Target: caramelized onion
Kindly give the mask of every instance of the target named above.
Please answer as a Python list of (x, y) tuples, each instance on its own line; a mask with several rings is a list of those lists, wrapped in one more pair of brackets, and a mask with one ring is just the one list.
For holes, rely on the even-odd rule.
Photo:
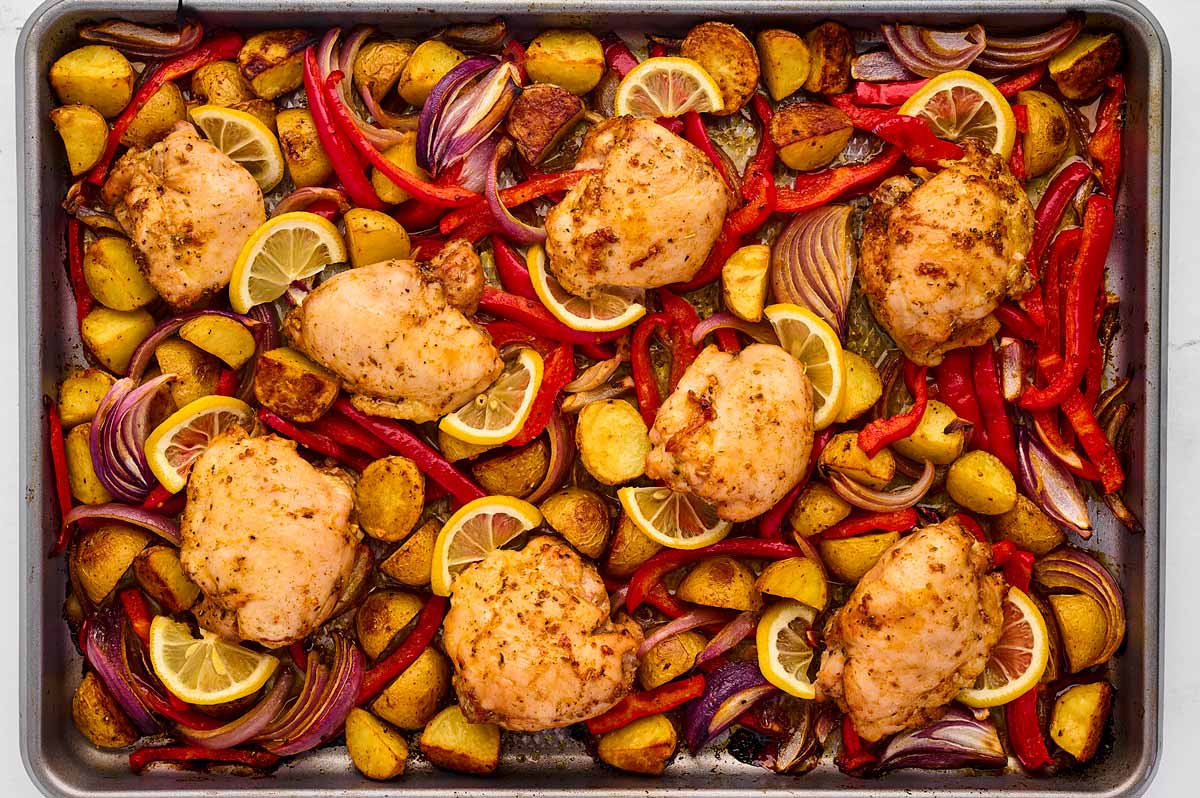
[(1046, 61), (1067, 47), (1081, 32), (1084, 21), (1083, 14), (1072, 14), (1055, 27), (1037, 34), (1020, 37), (1010, 37), (988, 36), (986, 46), (975, 62), (975, 66), (988, 71), (999, 72), (1016, 70)]
[(109, 45), (128, 55), (143, 58), (166, 58), (180, 55), (194, 48), (204, 37), (204, 25), (196, 19), (189, 20), (176, 30), (166, 30), (115, 19), (79, 28), (79, 36), (86, 41)]
[(1038, 504), (1040, 508), (1058, 522), (1072, 529), (1085, 538), (1090, 538), (1092, 531), (1086, 501), (1074, 477), (1059, 460), (1038, 441), (1026, 427), (1022, 426), (1017, 429), (1018, 441), (1018, 459), (1021, 482), (1025, 493)]
[(264, 698), (245, 714), (215, 729), (195, 729), (180, 725), (179, 732), (187, 740), (203, 748), (212, 749), (230, 748), (248, 741), (261, 732), (272, 722), (282, 709), (290, 693), (294, 678), (292, 671), (282, 668), (281, 673), (276, 677), (274, 685)]
[(797, 214), (781, 233), (772, 247), (770, 273), (774, 301), (794, 303), (808, 308), (827, 322), (840, 336), (846, 332), (847, 313), (854, 273), (853, 243), (849, 225), (852, 209), (846, 205), (828, 205)]
[(987, 42), (986, 34), (982, 26), (976, 25), (961, 30), (941, 31), (914, 25), (894, 24), (883, 24), (881, 28), (886, 44), (892, 53), (901, 64), (914, 73), (923, 77), (931, 77), (950, 71), (968, 68), (985, 49)]
[(527, 245), (540, 243), (546, 240), (547, 234), (544, 227), (530, 225), (516, 218), (506, 206), (499, 195), (499, 172), (503, 161), (512, 150), (512, 141), (505, 136), (493, 149), (491, 155), (491, 165), (487, 173), (484, 192), (484, 197), (491, 214), (504, 236), (515, 243)]
[(1007, 764), (1007, 757), (994, 724), (988, 719), (978, 719), (972, 713), (957, 705), (951, 705), (940, 719), (922, 728), (903, 732), (889, 740), (878, 762), (872, 767), (873, 772), (884, 772), (903, 768), (946, 769), (969, 767), (998, 768)]
[(1016, 403), (1024, 387), (1026, 367), (1029, 360), (1028, 351), (1023, 341), (1011, 337), (1005, 336), (1000, 339), (999, 346), (1000, 375), (1003, 394), (1006, 401)]
[(741, 714), (762, 700), (779, 691), (762, 676), (756, 663), (745, 661), (735, 661), (717, 668), (709, 675), (703, 696), (686, 705), (684, 725), (686, 742), (693, 754), (734, 723)]
[(869, 488), (836, 471), (830, 471), (828, 479), (832, 488), (842, 499), (859, 508), (875, 512), (889, 512), (912, 507), (922, 499), (933, 485), (936, 474), (936, 468), (933, 463), (927, 460), (920, 476), (912, 485), (899, 491), (880, 491)]
[(310, 186), (294, 190), (279, 200), (272, 213), (272, 217), (295, 211), (305, 210), (315, 202), (325, 200), (333, 202), (337, 205), (339, 213), (344, 214), (352, 208), (346, 193), (338, 189), (323, 187)]
[(769, 324), (748, 322), (738, 318), (727, 312), (722, 311), (713, 314), (696, 325), (692, 334), (692, 344), (699, 345), (707, 335), (721, 329), (731, 329), (741, 333), (760, 343), (778, 344), (779, 340), (774, 330)]
[(561, 411), (556, 409), (547, 424), (546, 431), (549, 447), (547, 468), (540, 484), (526, 499), (530, 504), (539, 502), (561, 486), (569, 474), (574, 460), (575, 446), (570, 423)]
[(860, 55), (854, 58), (851, 63), (851, 77), (857, 80), (876, 82), (910, 81), (919, 77), (905, 66), (890, 50), (877, 50)]
[(645, 637), (637, 652), (639, 659), (645, 657), (648, 652), (660, 643), (666, 640), (695, 628), (713, 623), (724, 623), (730, 618), (726, 611), (715, 608), (702, 607), (693, 610), (681, 616), (654, 628)]
[(1040, 558), (1034, 563), (1033, 574), (1034, 580), (1051, 591), (1073, 590), (1091, 597), (1103, 608), (1106, 624), (1105, 645), (1085, 667), (1103, 663), (1110, 659), (1120, 646), (1126, 632), (1126, 616), (1120, 586), (1108, 571), (1092, 557), (1079, 549), (1064, 546)]
[(698, 667), (728, 651), (750, 635), (754, 633), (757, 627), (758, 619), (757, 613), (752, 611), (744, 611), (737, 615), (722, 628), (696, 657), (694, 666)]

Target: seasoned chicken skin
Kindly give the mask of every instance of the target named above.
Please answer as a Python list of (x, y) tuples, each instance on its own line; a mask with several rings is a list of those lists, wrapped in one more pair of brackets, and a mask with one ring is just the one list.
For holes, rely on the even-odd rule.
[(608, 594), (595, 569), (559, 539), (537, 536), (520, 551), (496, 550), (455, 577), (450, 609), (444, 622), (444, 645), (455, 669), (454, 684), (463, 712), (471, 722), (491, 722), (513, 730), (532, 731), (566, 726), (602, 714), (630, 691), (637, 667), (636, 651), (643, 639), (640, 627), (628, 617), (611, 621)]
[(592, 299), (606, 287), (651, 288), (691, 279), (702, 266), (719, 233), (730, 204), (727, 191), (714, 167), (699, 149), (650, 120), (619, 117), (598, 124), (587, 134), (574, 167), (601, 170), (580, 180), (546, 217), (548, 268), (567, 291)]
[(199, 138), (191, 125), (181, 121), (165, 139), (144, 150), (131, 150), (117, 162), (101, 194), (128, 235), (148, 281), (170, 306), (177, 309), (189, 307), (228, 285), (241, 247), (266, 218), (262, 193), (250, 173), (204, 139)]
[(204, 615), (218, 621), (218, 633), (232, 626), (239, 638), (277, 647), (304, 638), (329, 618), (352, 568), (358, 538), (350, 522), (354, 492), (344, 479), (318, 470), (297, 454), (295, 442), (274, 436), (250, 438), (237, 426), (217, 438), (195, 463), (188, 482), (187, 502), (182, 519), (181, 563), (186, 573), (203, 591), (208, 606)]
[(715, 505), (719, 517), (732, 521), (746, 521), (767, 511), (799, 482), (807, 465), (813, 439), (813, 406), (810, 383), (800, 362), (776, 345), (754, 344), (735, 354), (722, 353), (714, 346), (707, 347), (687, 369), (674, 392), (663, 402), (649, 436), (653, 448), (647, 457), (646, 476), (664, 481), (669, 487), (693, 494)]
[(503, 364), (488, 335), (447, 302), (442, 283), (425, 273), (412, 261), (391, 260), (343, 272), (317, 287), (297, 310), (288, 316), (285, 330), (293, 344), (340, 377), (363, 412), (425, 422), (457, 409), (484, 390), (501, 372)]
[(966, 156), (919, 186), (911, 177), (894, 177), (873, 192), (874, 203), (866, 213), (860, 250), (859, 278), (875, 315), (911, 361), (928, 366), (938, 365), (949, 350), (986, 343), (1000, 328), (992, 313), (1003, 299), (1021, 297), (1033, 284), (1025, 261), (1032, 242), (1033, 209), (1023, 189), (999, 158), (969, 143)]
[(1002, 632), (1002, 581), (998, 574), (987, 574), (991, 564), (990, 550), (954, 519), (918, 530), (890, 548), (861, 580), (827, 627), (825, 650), (816, 684), (818, 700), (833, 700), (852, 717), (857, 732), (869, 742), (906, 729), (920, 727), (941, 716), (944, 706), (981, 673)]

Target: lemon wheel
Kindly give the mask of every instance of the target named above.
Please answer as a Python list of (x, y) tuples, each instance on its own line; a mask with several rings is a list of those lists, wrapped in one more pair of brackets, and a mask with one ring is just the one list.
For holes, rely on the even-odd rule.
[(807, 635), (816, 616), (816, 610), (798, 601), (787, 599), (772, 605), (761, 617), (756, 632), (756, 642), (759, 668), (765, 678), (774, 685), (788, 694), (805, 699), (815, 699), (815, 689), (808, 675), (814, 654)]
[(664, 487), (626, 487), (618, 490), (618, 498), (629, 518), (644, 534), (664, 546), (676, 549), (698, 549), (720, 541), (729, 534), (733, 524), (719, 518), (714, 508), (696, 497)]
[(215, 438), (229, 427), (236, 424), (248, 429), (253, 422), (254, 416), (252, 408), (241, 400), (234, 397), (211, 395), (194, 400), (167, 418), (147, 437), (144, 448), (151, 471), (164, 488), (174, 493), (184, 489), (190, 468)]
[(435, 542), (432, 562), (431, 589), (435, 595), (450, 596), (454, 576), (469, 565), (482, 560), (491, 552), (507, 544), (525, 532), (540, 525), (542, 519), (540, 511), (529, 503), (510, 496), (490, 496), (475, 500), (463, 506), (445, 523)]
[(501, 444), (515, 437), (521, 430), (529, 416), (542, 381), (543, 371), (543, 360), (537, 352), (529, 348), (522, 348), (506, 364), (501, 374), (487, 389), (458, 410), (442, 418), (438, 428), (457, 439), (477, 445)]
[(252, 306), (277, 300), (293, 282), (314, 276), (331, 264), (347, 261), (345, 244), (338, 230), (331, 222), (313, 213), (297, 211), (271, 218), (258, 228), (244, 244), (235, 264), (229, 288), (231, 304), (235, 311), (246, 314)]
[(720, 88), (709, 73), (696, 60), (680, 57), (658, 57), (645, 60), (629, 71), (618, 86), (614, 102), (616, 114), (647, 118), (676, 117), (689, 111), (704, 112), (723, 111), (724, 104)]
[(957, 70), (942, 74), (932, 79), (900, 107), (899, 114), (924, 118), (938, 137), (956, 142), (969, 137), (981, 140), (992, 151), (1007, 161), (1014, 146), (1016, 134), (1016, 120), (1009, 102), (989, 80), (975, 73), (965, 70)]
[(998, 706), (1011, 702), (1037, 685), (1047, 666), (1049, 654), (1048, 632), (1042, 615), (1030, 597), (1018, 588), (1011, 587), (1003, 603), (1003, 624), (1001, 638), (992, 651), (985, 669), (973, 686), (961, 690), (957, 697), (959, 701), (973, 708), (985, 708)]
[(212, 633), (201, 630), (201, 638), (194, 637), (188, 625), (164, 616), (156, 616), (151, 625), (149, 647), (151, 665), (157, 677), (171, 693), (191, 704), (200, 705), (221, 704), (248, 696), (258, 691), (275, 672), (279, 663), (276, 657), (229, 642)]
[(641, 292), (611, 290), (594, 299), (585, 299), (569, 293), (548, 273), (546, 256), (540, 244), (530, 248), (526, 258), (528, 269), (535, 292), (547, 309), (560, 321), (572, 329), (591, 332), (604, 332), (623, 329), (642, 317), (646, 311), (644, 306), (637, 301)]
[(828, 324), (809, 309), (793, 304), (777, 304), (766, 307), (764, 313), (776, 332), (782, 347), (805, 365), (806, 373), (813, 389), (814, 413), (814, 428), (820, 430), (830, 425), (836, 418), (843, 402), (847, 380), (844, 354), (838, 336)]
[(231, 159), (245, 168), (256, 181), (264, 193), (269, 192), (281, 182), (285, 172), (285, 162), (276, 136), (261, 120), (249, 113), (231, 108), (214, 105), (204, 105), (191, 110), (189, 116), (210, 142)]

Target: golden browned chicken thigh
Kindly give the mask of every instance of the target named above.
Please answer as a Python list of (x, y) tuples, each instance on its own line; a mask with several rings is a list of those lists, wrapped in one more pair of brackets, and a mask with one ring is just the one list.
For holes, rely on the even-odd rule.
[(754, 518), (771, 508), (800, 480), (807, 465), (813, 439), (813, 407), (810, 384), (799, 361), (776, 345), (754, 344), (735, 354), (722, 353), (714, 345), (705, 349), (685, 372), (674, 392), (663, 402), (649, 436), (653, 447), (647, 458), (646, 475), (675, 489), (696, 495), (715, 505), (718, 515), (725, 520), (742, 521)]
[(857, 732), (869, 742), (902, 730), (919, 727), (942, 715), (942, 708), (983, 671), (991, 651), (1000, 638), (1002, 621), (1002, 581), (998, 574), (987, 574), (991, 561), (990, 549), (952, 518), (917, 531), (890, 548), (860, 580), (848, 600), (826, 627), (826, 645), (816, 684), (818, 699), (833, 700), (852, 717)]
[(865, 215), (859, 265), (860, 281), (876, 316), (907, 356), (919, 365), (938, 365), (948, 350), (986, 343), (1000, 328), (992, 313), (1003, 299), (1021, 297), (1033, 284), (1026, 260), (1032, 238), (1033, 209), (1025, 193), (999, 157), (969, 144), (965, 157), (918, 186), (912, 177), (894, 177), (873, 193), (874, 202)]
[(575, 168), (601, 170), (580, 180), (546, 218), (546, 248), (550, 270), (567, 291), (592, 299), (607, 286), (649, 289), (691, 279), (702, 266), (721, 229), (730, 202), (727, 191), (715, 169), (699, 149), (650, 120), (619, 117), (600, 123), (589, 132), (577, 157)]
[(346, 389), (355, 394), (354, 403), (367, 413), (425, 422), (457, 409), (480, 393), (500, 374), (503, 364), (489, 336), (448, 303), (442, 283), (425, 273), (412, 261), (393, 260), (353, 269), (334, 276), (314, 290), (287, 319), (284, 330), (296, 346), (343, 379)]
[(627, 618), (611, 620), (609, 598), (597, 571), (564, 543), (552, 537), (536, 537), (520, 551), (496, 550), (455, 577), (450, 609), (444, 623), (444, 645), (455, 669), (454, 684), (464, 714), (473, 722), (493, 722), (511, 730), (531, 731), (562, 727), (602, 714), (630, 691), (637, 667), (636, 651), (643, 638), (639, 625)]
[(350, 523), (354, 492), (344, 479), (318, 470), (297, 454), (295, 442), (274, 436), (249, 438), (236, 426), (215, 440), (196, 462), (189, 479), (186, 507), (182, 519), (181, 562), (185, 571), (205, 594), (206, 612), (197, 614), (231, 624), (238, 637), (275, 647), (302, 639), (330, 617), (354, 562), (357, 537)]
[(190, 307), (206, 296), (227, 286), (242, 245), (265, 220), (264, 200), (256, 181), (245, 169), (198, 135), (190, 124), (182, 122), (163, 140), (144, 150), (130, 150), (116, 164), (103, 189), (103, 198), (129, 236), (146, 278), (167, 303), (176, 309)]

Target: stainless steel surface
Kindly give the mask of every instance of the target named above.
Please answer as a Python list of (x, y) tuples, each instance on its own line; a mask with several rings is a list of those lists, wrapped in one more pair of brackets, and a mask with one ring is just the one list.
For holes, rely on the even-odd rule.
[(1159, 464), (1164, 462), (1167, 148), (1169, 125), (1169, 54), (1164, 34), (1150, 13), (1132, 1), (1100, 0), (1058, 4), (1032, 0), (912, 0), (804, 2), (800, 0), (729, 0), (532, 2), (439, 0), (421, 3), (239, 0), (200, 0), (187, 5), (214, 23), (250, 28), (286, 25), (326, 26), (367, 21), (400, 32), (418, 32), (444, 22), (504, 15), (520, 29), (569, 24), (627, 31), (681, 32), (698, 20), (717, 18), (798, 28), (827, 17), (862, 26), (898, 19), (944, 23), (980, 20), (990, 25), (1019, 27), (1051, 20), (1066, 7), (1089, 11), (1089, 24), (1121, 31), (1128, 48), (1129, 97), (1124, 176), (1116, 241), (1109, 263), (1110, 285), (1121, 292), (1125, 317), (1114, 364), (1119, 371), (1134, 369), (1138, 405), (1132, 505), (1146, 522), (1146, 536), (1131, 536), (1101, 507), (1092, 509), (1098, 531), (1086, 547), (1103, 553), (1127, 592), (1129, 638), (1112, 674), (1118, 687), (1114, 744), (1083, 772), (1036, 780), (1013, 771), (1000, 776), (905, 771), (874, 782), (848, 779), (828, 764), (800, 778), (778, 776), (715, 752), (675, 761), (661, 780), (634, 777), (595, 765), (580, 743), (563, 734), (507, 735), (500, 774), (485, 780), (442, 772), (416, 760), (402, 779), (388, 784), (366, 781), (353, 770), (343, 748), (328, 748), (290, 763), (265, 780), (181, 773), (129, 774), (125, 755), (97, 752), (76, 732), (70, 718), (70, 696), (82, 672), (60, 616), (65, 589), (64, 562), (44, 556), (54, 535), (49, 466), (44, 451), (41, 395), (53, 391), (63, 367), (81, 361), (64, 266), (64, 218), (58, 206), (70, 176), (46, 116), (52, 100), (46, 77), (48, 65), (71, 45), (76, 22), (115, 15), (147, 22), (173, 19), (176, 0), (52, 0), (34, 14), (23, 29), (17, 52), (17, 119), (23, 212), (18, 290), (26, 300), (21, 320), (22, 590), (21, 684), (23, 761), (34, 780), (47, 795), (208, 796), (263, 793), (286, 796), (575, 794), (589, 792), (626, 796), (684, 792), (699, 796), (770, 794), (909, 796), (1112, 796), (1141, 794), (1152, 777), (1160, 746), (1161, 652), (1160, 511), (1164, 496)]

